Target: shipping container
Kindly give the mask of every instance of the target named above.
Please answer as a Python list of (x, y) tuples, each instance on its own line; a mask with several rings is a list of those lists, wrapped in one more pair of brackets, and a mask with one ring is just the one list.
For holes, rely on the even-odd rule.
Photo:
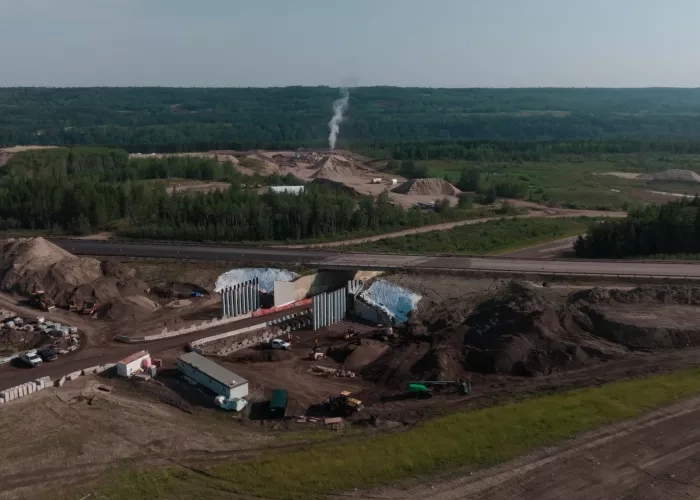
[(288, 402), (288, 391), (281, 389), (274, 389), (272, 392), (269, 403), (268, 413), (270, 418), (284, 418), (286, 413)]

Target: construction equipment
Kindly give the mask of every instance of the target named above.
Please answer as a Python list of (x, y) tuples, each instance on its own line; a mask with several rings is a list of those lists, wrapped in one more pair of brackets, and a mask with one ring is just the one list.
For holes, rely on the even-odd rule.
[(392, 326), (388, 326), (381, 324), (377, 325), (377, 330), (373, 333), (372, 338), (384, 341), (389, 341), (389, 340), (398, 338), (398, 334), (395, 333)]
[(344, 336), (344, 340), (349, 340), (357, 336), (358, 334), (358, 332), (351, 328), (350, 328), (348, 329), (347, 329)]
[(321, 352), (319, 348), (315, 347), (309, 352), (308, 356), (310, 360), (314, 360), (323, 359), (326, 355), (322, 352)]
[(78, 312), (80, 309), (74, 299), (70, 299), (68, 304), (70, 313), (71, 312)]
[(433, 397), (436, 387), (447, 387), (456, 388), (461, 394), (466, 395), (471, 393), (471, 382), (459, 380), (460, 381), (412, 381), (408, 383), (408, 393), (413, 394), (417, 397)]
[(31, 295), (30, 300), (31, 305), (44, 311), (49, 311), (55, 308), (55, 305), (52, 300), (48, 297), (44, 291), (40, 289), (36, 289)]
[(363, 410), (363, 405), (361, 401), (355, 398), (350, 397), (350, 391), (342, 391), (339, 396), (329, 396), (324, 402), (327, 411), (332, 414), (344, 416), (349, 416), (358, 411)]
[(85, 302), (85, 306), (82, 311), (83, 316), (84, 315), (91, 315), (95, 313), (99, 307), (98, 303), (94, 300), (90, 300)]

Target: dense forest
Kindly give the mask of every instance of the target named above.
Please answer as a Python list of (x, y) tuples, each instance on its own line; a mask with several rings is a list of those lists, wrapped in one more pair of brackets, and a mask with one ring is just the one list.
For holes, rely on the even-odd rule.
[[(326, 87), (289, 87), (281, 88), (0, 88), (0, 146), (23, 144), (88, 145), (112, 146), (140, 152), (297, 147), (326, 147), (332, 101), (338, 97), (338, 90)], [(700, 137), (700, 89), (445, 89), (370, 87), (351, 89), (349, 109), (341, 128), (339, 147), (372, 147), (392, 150), (397, 142), (420, 140), (426, 141), (496, 140), (507, 141), (570, 141), (580, 139), (686, 140)], [(395, 156), (400, 159), (444, 156), (443, 146), (412, 149), (404, 146)], [(464, 157), (462, 146), (447, 147), (453, 157)]]
[(402, 160), (425, 160), (448, 159), (488, 162), (505, 161), (549, 161), (566, 157), (597, 157), (614, 154), (640, 154), (655, 153), (671, 155), (678, 154), (700, 154), (700, 142), (697, 138), (680, 141), (644, 141), (620, 139), (610, 140), (524, 141), (477, 140), (425, 141), (378, 142), (364, 147), (364, 152), (374, 157)]
[[(166, 239), (232, 241), (291, 240), (332, 237), (349, 233), (369, 233), (468, 217), (470, 209), (440, 205), (439, 211), (406, 210), (389, 202), (388, 196), (352, 198), (342, 192), (318, 186), (309, 186), (304, 194), (298, 195), (268, 193), (261, 194), (251, 187), (256, 178), (238, 173), (230, 163), (219, 163), (210, 159), (184, 157), (161, 159), (133, 159), (125, 151), (93, 148), (60, 148), (19, 153), (0, 172), (0, 230), (36, 229), (83, 234), (115, 228), (121, 235)], [(174, 178), (227, 181), (231, 188), (207, 193), (169, 194), (160, 179)], [(295, 182), (294, 178), (277, 178), (279, 182)]]
[(590, 228), (587, 235), (578, 238), (574, 247), (577, 256), (591, 258), (618, 258), (664, 254), (681, 254), (700, 253), (700, 198), (682, 200), (661, 205), (651, 205), (633, 212), (625, 219), (598, 223)]

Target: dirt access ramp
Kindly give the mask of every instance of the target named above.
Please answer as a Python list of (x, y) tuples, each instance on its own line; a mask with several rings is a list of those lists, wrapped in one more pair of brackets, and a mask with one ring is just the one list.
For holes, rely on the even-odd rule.
[(57, 147), (55, 146), (48, 146), (30, 145), (25, 146), (17, 146), (5, 148), (0, 148), (0, 167), (6, 165), (9, 161), (15, 154), (27, 151), (47, 149), (52, 149)]
[(453, 500), (467, 498), (475, 500), (538, 500), (542, 499), (599, 500), (614, 498), (661, 500), (688, 498), (700, 498), (700, 484), (696, 481), (700, 473), (700, 426), (696, 425), (700, 417), (700, 396), (648, 414), (642, 417), (587, 433), (561, 446), (546, 448), (505, 463), (497, 467), (477, 472), (466, 471), (459, 477), (447, 480), (433, 480), (416, 486), (379, 488), (370, 491), (344, 493), (341, 498), (370, 499), (401, 499), (416, 498), (436, 500)]

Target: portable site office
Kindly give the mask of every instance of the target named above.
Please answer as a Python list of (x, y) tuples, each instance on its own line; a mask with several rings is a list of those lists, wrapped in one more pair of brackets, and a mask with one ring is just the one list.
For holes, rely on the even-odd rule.
[(180, 356), (177, 363), (177, 369), (183, 374), (217, 394), (229, 398), (243, 398), (247, 396), (249, 389), (247, 380), (199, 354), (195, 352), (190, 352)]

